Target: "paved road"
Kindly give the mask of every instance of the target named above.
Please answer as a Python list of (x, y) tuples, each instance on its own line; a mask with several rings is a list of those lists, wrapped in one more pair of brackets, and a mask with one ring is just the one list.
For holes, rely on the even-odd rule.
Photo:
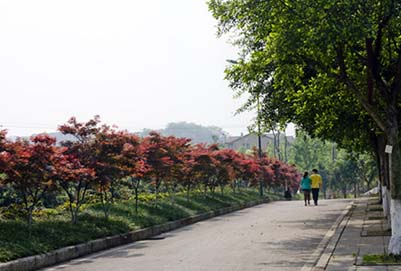
[(138, 242), (96, 254), (43, 270), (50, 271), (123, 271), (144, 270), (148, 271), (169, 270), (177, 271), (186, 270), (252, 271), (257, 270), (281, 271), (292, 270), (300, 270), (311, 254), (316, 248), (335, 220), (349, 203), (349, 201), (341, 200), (321, 201), (319, 206), (304, 207), (302, 201), (282, 202), (277, 202), (261, 205), (218, 217), (163, 234), (152, 239)]

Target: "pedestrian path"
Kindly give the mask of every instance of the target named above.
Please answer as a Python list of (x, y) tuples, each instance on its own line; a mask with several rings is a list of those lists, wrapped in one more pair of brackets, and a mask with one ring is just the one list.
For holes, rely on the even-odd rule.
[(91, 270), (102, 271), (116, 270), (121, 271), (143, 270), (160, 271), (172, 270), (177, 271), (265, 271), (299, 271), (310, 258), (314, 251), (338, 217), (350, 203), (350, 200), (322, 200), (319, 206), (309, 206), (305, 207), (302, 201), (281, 201), (263, 204), (200, 222), (145, 240), (95, 254), (90, 255), (44, 269), (48, 271), (87, 271)]
[(389, 227), (387, 222), (384, 218), (381, 210), (381, 206), (377, 204), (377, 199), (369, 198), (355, 200), (353, 205), (348, 214), (343, 221), (344, 227), (339, 227), (336, 231), (340, 231), (337, 239), (330, 241), (335, 243), (334, 248), (331, 252), (331, 256), (326, 267), (315, 267), (315, 270), (342, 271), (350, 270), (355, 271), (392, 271), (401, 270), (401, 265), (394, 265), (390, 266), (382, 265), (370, 266), (363, 263), (363, 256), (369, 254), (386, 254), (390, 235)]

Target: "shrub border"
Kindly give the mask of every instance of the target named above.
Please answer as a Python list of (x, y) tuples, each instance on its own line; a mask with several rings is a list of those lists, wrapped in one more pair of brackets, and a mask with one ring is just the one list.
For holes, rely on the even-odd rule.
[(254, 206), (261, 204), (270, 202), (272, 200), (266, 199), (258, 200), (219, 209), (205, 213), (200, 214), (154, 226), (141, 229), (122, 234), (94, 240), (84, 243), (72, 246), (62, 248), (46, 253), (22, 258), (3, 263), (0, 263), (0, 271), (32, 271), (41, 268), (47, 267), (80, 257), (104, 250), (131, 243), (137, 241), (144, 240), (162, 233), (174, 230), (204, 220)]

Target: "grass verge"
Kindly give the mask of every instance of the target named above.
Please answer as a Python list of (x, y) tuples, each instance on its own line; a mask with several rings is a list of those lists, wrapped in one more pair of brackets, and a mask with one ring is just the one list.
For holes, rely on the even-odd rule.
[(390, 264), (401, 264), (401, 256), (390, 255), (384, 254), (368, 254), (363, 256), (363, 264), (371, 265)]
[[(45, 209), (35, 217), (35, 221), (30, 230), (27, 224), (23, 219), (11, 220), (0, 220), (0, 262), (4, 262), (19, 258), (48, 252), (59, 248), (86, 242), (95, 239), (125, 233), (130, 231), (184, 218), (194, 215), (203, 213), (260, 199), (258, 191), (249, 190), (235, 193), (226, 191), (224, 195), (216, 192), (213, 196), (193, 193), (188, 202), (185, 195), (177, 195), (173, 203), (169, 197), (159, 201), (157, 205), (152, 201), (139, 203), (138, 213), (135, 214), (134, 201), (118, 201), (111, 207), (109, 219), (105, 219), (100, 205), (96, 204), (89, 205), (82, 211), (77, 224), (71, 224), (69, 215), (65, 210), (57, 209)], [(277, 195), (269, 194), (265, 196), (273, 200), (281, 197)]]

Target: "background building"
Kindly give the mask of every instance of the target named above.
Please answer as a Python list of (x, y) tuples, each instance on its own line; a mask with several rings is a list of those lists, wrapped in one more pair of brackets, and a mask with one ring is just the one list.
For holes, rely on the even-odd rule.
[[(251, 149), (254, 147), (258, 148), (258, 138), (257, 134), (246, 134), (246, 135), (227, 137), (227, 139), (225, 143), (225, 147), (231, 149), (235, 150), (246, 149)], [(269, 145), (273, 145), (274, 143), (274, 136), (271, 134), (263, 134), (261, 137), (261, 146), (262, 150), (266, 150), (267, 149)], [(292, 136), (286, 136), (282, 133), (279, 138), (281, 144), (285, 143), (285, 136), (287, 139), (287, 144), (291, 145), (294, 141), (294, 137)]]

